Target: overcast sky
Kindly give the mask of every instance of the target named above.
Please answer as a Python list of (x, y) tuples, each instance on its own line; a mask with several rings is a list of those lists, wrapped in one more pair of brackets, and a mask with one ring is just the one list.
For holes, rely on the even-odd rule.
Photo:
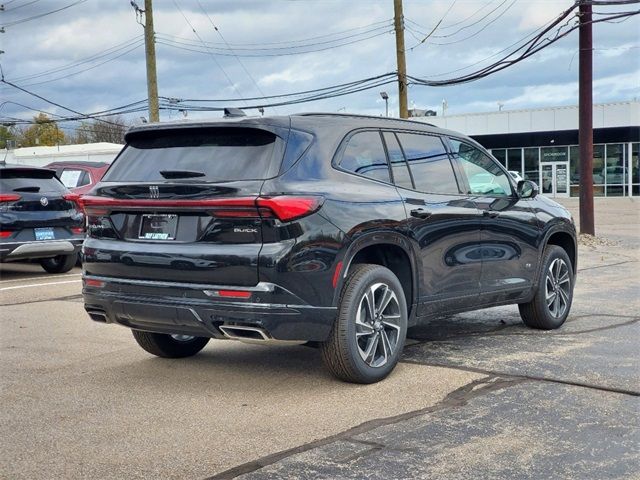
[[(161, 96), (179, 98), (232, 98), (281, 94), (324, 87), (390, 72), (396, 69), (392, 0), (154, 0), (155, 29), (160, 42), (157, 46), (159, 92)], [(6, 11), (0, 13), (0, 25), (8, 25), (0, 36), (0, 57), (5, 79), (58, 103), (87, 114), (146, 99), (146, 77), (142, 29), (128, 0), (86, 0), (61, 11), (19, 24), (11, 23), (70, 5), (78, 0), (2, 0)], [(543, 26), (572, 3), (564, 0), (404, 0), (408, 74), (437, 80), (472, 71), (499, 57), (481, 61)], [(500, 103), (504, 110), (577, 104), (578, 40), (577, 31), (527, 60), (492, 76), (460, 86), (442, 88), (413, 86), (409, 90), (409, 107), (434, 109), (441, 113), (443, 98), (448, 102), (448, 114), (497, 110)], [(594, 103), (624, 101), (640, 97), (640, 14), (621, 23), (594, 24)], [(379, 90), (388, 91), (390, 112), (397, 116), (397, 88), (394, 83), (370, 91), (299, 105), (267, 109), (268, 113), (289, 113), (299, 111), (342, 111), (380, 115), (385, 111)], [(9, 101), (61, 115), (70, 113), (3, 84), (0, 88), (1, 102)], [(35, 112), (8, 102), (0, 108), (0, 118), (31, 118)], [(620, 7), (594, 7), (599, 12), (638, 10), (640, 4)], [(300, 52), (291, 45), (309, 45), (303, 49), (325, 49), (312, 53), (281, 55)], [(237, 59), (227, 48), (212, 22), (237, 55), (254, 55)], [(442, 20), (427, 42), (419, 42)], [(218, 45), (204, 47), (200, 40)], [(161, 119), (169, 119), (169, 112), (162, 112)], [(83, 62), (72, 68), (62, 68), (74, 63)], [(191, 118), (204, 114), (189, 112)], [(348, 41), (352, 44), (329, 48)]]

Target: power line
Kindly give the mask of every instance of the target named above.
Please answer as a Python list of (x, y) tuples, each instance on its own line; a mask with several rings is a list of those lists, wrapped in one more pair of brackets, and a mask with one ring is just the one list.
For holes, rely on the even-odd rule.
[(79, 0), (63, 7), (44, 13), (36, 15), (4, 24), (2, 27), (8, 27), (20, 24), (41, 18), (67, 9), (79, 4), (86, 2), (88, 0)]
[[(385, 25), (379, 25), (363, 31), (345, 36), (343, 35), (338, 38), (333, 38), (329, 40), (307, 43), (296, 45), (269, 47), (257, 47), (237, 46), (231, 46), (234, 44), (226, 44), (226, 47), (220, 47), (221, 43), (209, 42), (203, 42), (209, 47), (214, 50), (228, 51), (233, 50), (237, 51), (260, 52), (266, 52), (282, 50), (294, 50), (321, 45), (326, 45), (340, 42), (340, 41), (365, 35), (372, 32), (379, 32), (383, 30), (388, 30), (392, 25), (385, 21)], [(160, 38), (184, 45), (192, 46), (198, 42), (180, 37), (159, 33)]]
[(209, 54), (214, 62), (222, 72), (231, 86), (238, 96), (238, 97), (242, 97), (235, 84), (231, 79), (225, 70), (215, 57), (215, 56), (207, 46), (192, 24), (188, 19), (179, 6), (176, 0), (171, 0), (193, 32), (207, 50)]
[[(85, 118), (91, 118), (91, 117), (78, 111), (72, 109), (50, 100), (35, 93), (25, 89), (17, 85), (2, 78), (1, 82), (30, 95), (40, 99), (50, 104), (71, 112), (79, 115)], [(106, 123), (113, 123), (103, 120), (99, 120)]]
[[(38, 2), (42, 0), (32, 0), (25, 3), (4, 11), (12, 12), (19, 9), (24, 7)], [(8, 2), (3, 5), (5, 6), (12, 2)]]
[[(238, 55), (242, 57), (254, 57), (258, 58), (263, 57), (273, 57), (299, 55), (319, 52), (350, 45), (361, 42), (393, 32), (393, 30), (388, 30), (383, 32), (371, 35), (366, 37), (335, 45), (315, 49), (296, 52), (268, 53), (244, 54), (216, 52), (215, 55), (224, 56), (234, 56)], [(205, 45), (207, 52), (193, 47), (181, 46), (175, 42), (168, 43), (166, 40), (161, 38), (157, 43), (177, 49), (199, 53), (214, 55), (210, 48)]]
[(20, 83), (20, 82), (34, 79), (74, 68), (99, 59), (127, 48), (132, 45), (141, 40), (143, 36), (141, 34), (114, 45), (89, 56), (71, 63), (61, 66), (35, 73), (12, 78), (11, 81)]
[(199, 6), (208, 19), (211, 25), (221, 38), (225, 44), (234, 55), (236, 59), (242, 68), (255, 86), (257, 90), (264, 98), (265, 94), (249, 71), (239, 57), (231, 48), (229, 44), (224, 37), (209, 15), (205, 10), (200, 1), (201, 0), (196, 0)]

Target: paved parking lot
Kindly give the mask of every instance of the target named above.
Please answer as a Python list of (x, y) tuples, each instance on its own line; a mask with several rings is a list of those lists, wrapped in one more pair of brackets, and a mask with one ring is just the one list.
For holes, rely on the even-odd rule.
[[(0, 402), (0, 478), (315, 478), (631, 478), (640, 470), (640, 360), (637, 353), (640, 336), (640, 213), (638, 201), (615, 199), (596, 201), (598, 231), (615, 245), (581, 245), (578, 283), (571, 317), (562, 329), (550, 332), (531, 331), (521, 325), (516, 307), (501, 307), (435, 320), (413, 332), (401, 364), (390, 378), (378, 385), (360, 386), (337, 382), (322, 368), (318, 351), (305, 347), (265, 347), (212, 341), (199, 356), (181, 360), (157, 359), (137, 347), (127, 329), (90, 322), (81, 305), (79, 269), (58, 277), (46, 274), (35, 264), (7, 264), (0, 266)], [(578, 204), (571, 198), (565, 202), (574, 211)]]

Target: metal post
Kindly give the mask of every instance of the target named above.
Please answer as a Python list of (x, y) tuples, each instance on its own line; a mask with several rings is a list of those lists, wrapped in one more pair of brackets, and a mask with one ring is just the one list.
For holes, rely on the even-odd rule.
[(579, 33), (579, 145), (580, 167), (580, 233), (595, 235), (594, 208), (593, 183), (593, 117), (592, 82), (592, 6), (583, 0), (579, 7), (580, 22)]

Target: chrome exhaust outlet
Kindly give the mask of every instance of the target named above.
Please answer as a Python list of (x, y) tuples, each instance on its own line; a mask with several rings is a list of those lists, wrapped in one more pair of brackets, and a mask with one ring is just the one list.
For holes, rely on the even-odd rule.
[(268, 344), (291, 345), (300, 345), (306, 343), (306, 341), (300, 340), (280, 340), (271, 338), (265, 330), (259, 327), (239, 325), (222, 325), (219, 328), (225, 336), (229, 339), (251, 344)]

